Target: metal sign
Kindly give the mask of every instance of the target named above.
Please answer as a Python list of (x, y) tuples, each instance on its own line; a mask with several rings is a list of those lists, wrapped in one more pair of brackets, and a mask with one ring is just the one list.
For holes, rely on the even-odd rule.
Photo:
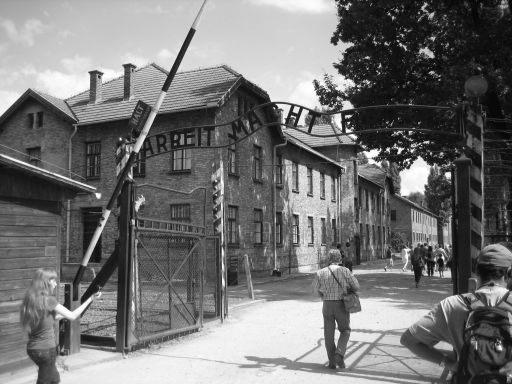
[(151, 112), (151, 106), (150, 106), (141, 100), (139, 100), (133, 111), (131, 118), (129, 120), (128, 125), (132, 138), (138, 138)]

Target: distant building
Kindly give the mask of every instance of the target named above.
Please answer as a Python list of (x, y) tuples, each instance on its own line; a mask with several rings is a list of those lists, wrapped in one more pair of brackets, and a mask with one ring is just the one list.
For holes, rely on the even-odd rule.
[(360, 247), (360, 261), (369, 261), (385, 257), (385, 250), (389, 242), (391, 233), (390, 218), (390, 200), (394, 194), (394, 190), (392, 180), (382, 168), (375, 164), (359, 165), (357, 204), (358, 208), (356, 217), (356, 221), (359, 225)]
[(391, 214), (391, 230), (394, 232), (399, 232), (405, 235), (409, 245), (415, 245), (418, 243), (427, 243), (430, 245), (439, 244), (443, 238), (442, 228), (438, 228), (438, 219), (435, 214), (422, 206), (415, 203), (402, 196), (395, 195), (390, 198)]

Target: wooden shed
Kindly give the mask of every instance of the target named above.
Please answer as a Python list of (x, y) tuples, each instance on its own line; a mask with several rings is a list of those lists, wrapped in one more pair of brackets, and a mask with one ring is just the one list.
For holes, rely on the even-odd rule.
[(35, 270), (42, 267), (53, 268), (60, 272), (60, 261), (61, 250), (60, 241), (62, 224), (64, 220), (63, 202), (67, 199), (72, 199), (79, 193), (93, 193), (96, 188), (7, 156), (0, 154), (0, 374), (26, 366), (29, 362), (26, 352), (26, 336), (19, 324), (19, 307), (25, 291)]

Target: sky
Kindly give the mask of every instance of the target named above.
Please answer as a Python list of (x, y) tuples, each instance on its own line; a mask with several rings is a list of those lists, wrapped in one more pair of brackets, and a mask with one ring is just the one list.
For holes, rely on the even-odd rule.
[[(154, 62), (169, 70), (203, 1), (201, 0), (0, 0), (0, 115), (30, 87), (60, 98), (67, 98), (89, 88), (89, 71), (98, 69), (103, 72), (103, 82), (122, 75), (122, 64), (133, 63), (139, 67)], [(189, 70), (226, 64), (268, 92), (273, 101), (287, 101), (310, 107), (320, 106), (311, 84), (314, 79), (321, 79), (325, 73), (332, 75), (340, 85), (344, 82), (331, 65), (342, 57), (344, 46), (334, 46), (329, 42), (337, 24), (336, 8), (333, 0), (208, 0), (198, 28), (179, 70)], [(424, 162), (418, 161), (409, 170), (402, 172), (402, 195), (424, 190), (429, 170)]]

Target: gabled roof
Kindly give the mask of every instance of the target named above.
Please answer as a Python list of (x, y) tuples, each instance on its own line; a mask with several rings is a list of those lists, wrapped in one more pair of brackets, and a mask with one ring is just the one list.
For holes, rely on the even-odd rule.
[(345, 167), (341, 166), (341, 164), (328, 157), (321, 153), (308, 146), (308, 145), (304, 143), (292, 136), (287, 132), (283, 132), (285, 138), (287, 139), (288, 143), (293, 144), (305, 150), (310, 153), (319, 157), (329, 162), (342, 169), (343, 170), (345, 170)]
[(387, 175), (386, 171), (376, 164), (364, 164), (358, 166), (358, 172), (359, 176), (360, 176), (384, 189), (387, 182), (388, 186), (389, 184), (391, 194), (394, 194), (394, 191), (392, 179)]
[(8, 118), (9, 118), (16, 109), (23, 103), (30, 98), (33, 98), (54, 112), (72, 123), (76, 123), (77, 120), (73, 112), (67, 103), (63, 100), (36, 90), (29, 89), (22, 94), (4, 113), (0, 118), (0, 125)]
[(43, 179), (54, 183), (75, 191), (80, 192), (92, 193), (96, 191), (95, 187), (77, 181), (50, 171), (34, 166), (30, 164), (6, 155), (0, 153), (0, 168), (5, 168), (16, 169), (16, 170), (27, 174), (32, 177)]
[[(321, 147), (343, 145), (351, 145), (355, 146), (358, 145), (355, 140), (348, 135), (327, 137), (322, 137), (312, 136), (307, 133), (308, 127), (297, 127), (301, 130), (283, 127), (283, 131), (284, 131), (304, 143), (313, 148), (317, 147)], [(328, 135), (333, 135), (337, 134), (342, 135), (342, 132), (339, 128), (326, 124), (314, 125), (311, 132), (312, 134), (325, 136)]]
[(402, 196), (396, 195), (396, 194), (392, 197), (394, 198), (398, 199), (397, 200), (417, 209), (425, 212), (426, 213), (430, 214), (431, 216), (438, 217), (438, 215), (437, 215), (426, 208)]
[[(89, 104), (89, 89), (66, 100), (78, 118), (80, 125), (90, 124), (123, 119), (129, 119), (138, 100), (142, 100), (152, 107), (155, 103), (168, 74), (166, 70), (152, 63), (133, 72), (134, 86), (134, 97), (130, 100), (123, 100), (124, 90), (124, 75), (102, 84), (102, 100), (95, 104)], [(225, 65), (177, 73), (160, 109), (159, 114), (169, 113), (221, 106), (233, 91), (241, 85), (245, 85), (248, 89), (267, 101), (271, 101), (268, 94), (256, 85), (248, 81), (240, 74)]]

